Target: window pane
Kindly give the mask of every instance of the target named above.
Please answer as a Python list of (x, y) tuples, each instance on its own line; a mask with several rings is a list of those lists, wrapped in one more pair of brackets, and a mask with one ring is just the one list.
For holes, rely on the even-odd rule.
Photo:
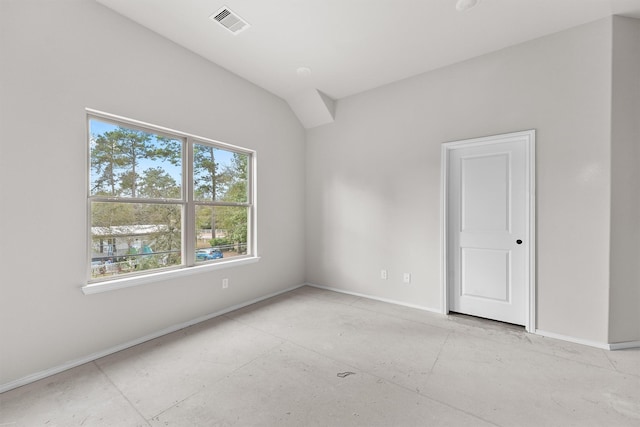
[(105, 122), (92, 118), (89, 120), (90, 134), (90, 195), (95, 196), (176, 199), (182, 198), (182, 141), (147, 132)]
[(244, 203), (248, 202), (248, 171), (249, 155), (238, 153), (203, 144), (194, 144), (194, 160), (193, 169), (194, 199), (198, 201), (223, 201)]
[(182, 207), (178, 204), (153, 204), (102, 202), (91, 202), (91, 219), (92, 259), (91, 278), (107, 277), (173, 266), (181, 264), (181, 239)]
[(198, 262), (243, 255), (247, 254), (248, 207), (209, 206), (199, 205), (196, 208), (196, 261)]

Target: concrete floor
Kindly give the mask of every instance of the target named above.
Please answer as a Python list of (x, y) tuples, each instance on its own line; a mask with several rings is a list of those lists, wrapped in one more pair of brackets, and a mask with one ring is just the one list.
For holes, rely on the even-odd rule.
[(462, 316), (443, 316), (399, 306), (308, 287), (305, 287), (146, 343), (0, 395), (0, 426), (420, 426), (640, 426), (640, 349), (610, 352), (523, 333), (523, 328)]

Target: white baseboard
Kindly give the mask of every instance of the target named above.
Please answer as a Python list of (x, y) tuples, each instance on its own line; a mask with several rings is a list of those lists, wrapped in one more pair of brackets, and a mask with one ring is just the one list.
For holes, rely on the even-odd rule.
[(627, 342), (615, 343), (611, 343), (609, 344), (610, 350), (620, 350), (634, 348), (640, 348), (640, 341), (629, 341)]
[(541, 336), (560, 340), (588, 346), (594, 347), (602, 349), (609, 350), (608, 344), (589, 340), (582, 339), (546, 331), (535, 329), (534, 333)]
[(329, 287), (307, 282), (306, 285), (317, 288), (355, 296), (361, 297), (369, 299), (393, 304), (426, 311), (438, 314), (442, 314), (442, 312), (438, 309), (417, 305), (407, 303), (395, 300), (373, 296), (371, 295), (353, 292), (337, 288)]
[(206, 315), (178, 324), (171, 326), (161, 330), (127, 342), (65, 363), (45, 370), (34, 373), (10, 382), (0, 385), (0, 393), (14, 389), (84, 364), (148, 341), (162, 336), (214, 318), (261, 301), (268, 299), (304, 286), (306, 284), (301, 284), (273, 293), (238, 304), (210, 314)]
[(535, 334), (550, 338), (552, 338), (570, 342), (593, 347), (611, 351), (615, 350), (619, 350), (631, 348), (640, 348), (640, 341), (633, 341), (618, 343), (604, 343), (588, 340), (573, 337), (540, 330), (536, 328)]

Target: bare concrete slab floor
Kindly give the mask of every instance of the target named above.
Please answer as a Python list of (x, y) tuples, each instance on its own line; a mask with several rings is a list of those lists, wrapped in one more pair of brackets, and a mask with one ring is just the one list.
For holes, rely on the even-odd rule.
[(445, 316), (309, 287), (305, 287), (103, 358), (96, 361), (0, 395), (0, 426), (486, 426), (640, 426), (640, 349), (611, 352), (527, 334), (521, 328), (463, 316)]

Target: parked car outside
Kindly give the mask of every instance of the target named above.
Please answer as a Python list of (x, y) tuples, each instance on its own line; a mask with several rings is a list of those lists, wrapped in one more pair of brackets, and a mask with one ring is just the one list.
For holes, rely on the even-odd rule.
[(223, 258), (223, 252), (218, 248), (209, 248), (205, 249), (201, 249), (196, 251), (196, 261), (203, 261), (210, 260), (219, 259)]

